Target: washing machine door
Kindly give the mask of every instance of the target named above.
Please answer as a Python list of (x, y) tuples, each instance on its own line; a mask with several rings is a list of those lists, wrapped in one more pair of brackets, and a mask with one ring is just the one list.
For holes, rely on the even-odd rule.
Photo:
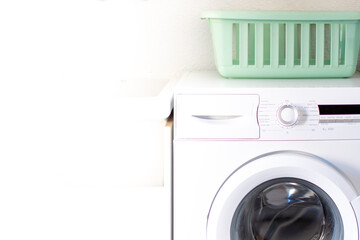
[(207, 240), (336, 240), (359, 240), (359, 227), (357, 219), (360, 209), (360, 199), (351, 183), (341, 171), (328, 162), (316, 156), (304, 153), (287, 151), (285, 152), (276, 152), (260, 156), (244, 164), (231, 174), (222, 185), (214, 198), (209, 212), (207, 226)]

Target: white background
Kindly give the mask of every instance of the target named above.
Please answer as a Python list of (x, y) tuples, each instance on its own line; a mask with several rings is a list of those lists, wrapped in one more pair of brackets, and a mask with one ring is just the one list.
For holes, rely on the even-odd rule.
[[(117, 169), (136, 168), (122, 153), (127, 149), (134, 149), (135, 145), (127, 146), (124, 142), (125, 125), (123, 112), (118, 111), (120, 82), (150, 76), (152, 80), (178, 77), (184, 70), (213, 69), (214, 65), (210, 35), (207, 22), (199, 18), (202, 11), (212, 9), (247, 9), (360, 10), (360, 0), (273, 0), (228, 0), (224, 1), (206, 0), (104, 0), (1, 0), (0, 5), (0, 239), (125, 239), (139, 239), (144, 235), (151, 239), (159, 239), (152, 225), (159, 220), (159, 212), (169, 211), (156, 198), (156, 187), (124, 188), (123, 178), (118, 178)], [(140, 153), (145, 143), (138, 144)], [(153, 203), (149, 208), (145, 202)]]

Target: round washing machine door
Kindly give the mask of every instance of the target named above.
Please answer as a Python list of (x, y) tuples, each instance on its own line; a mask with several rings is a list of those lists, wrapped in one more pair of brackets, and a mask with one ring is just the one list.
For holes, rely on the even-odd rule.
[(359, 240), (359, 227), (357, 219), (360, 209), (360, 199), (351, 183), (344, 174), (330, 163), (316, 156), (299, 152), (284, 151), (266, 154), (251, 160), (234, 171), (222, 185), (214, 198), (209, 212), (207, 226), (207, 240), (337, 240)]

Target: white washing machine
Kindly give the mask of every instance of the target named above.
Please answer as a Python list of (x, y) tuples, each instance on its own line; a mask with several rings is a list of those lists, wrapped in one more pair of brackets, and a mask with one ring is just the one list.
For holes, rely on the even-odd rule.
[(175, 92), (174, 165), (174, 240), (359, 240), (360, 199), (360, 74), (348, 79), (290, 80), (251, 80), (223, 79), (215, 72), (195, 72), (184, 75)]

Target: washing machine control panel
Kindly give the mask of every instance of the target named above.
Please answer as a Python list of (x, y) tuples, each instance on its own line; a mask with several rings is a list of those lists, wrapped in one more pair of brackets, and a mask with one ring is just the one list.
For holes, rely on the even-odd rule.
[(258, 121), (260, 129), (260, 139), (268, 140), (307, 140), (312, 139), (316, 140), (321, 139), (360, 139), (360, 104), (348, 103), (320, 103), (314, 99), (305, 99), (297, 100), (283, 99), (261, 98), (258, 110)]
[(179, 139), (217, 139), (263, 141), (278, 141), (337, 140), (347, 140), (360, 139), (360, 74), (356, 73), (352, 78), (344, 79), (224, 79), (214, 72), (195, 72), (184, 75), (174, 94), (174, 138)]

